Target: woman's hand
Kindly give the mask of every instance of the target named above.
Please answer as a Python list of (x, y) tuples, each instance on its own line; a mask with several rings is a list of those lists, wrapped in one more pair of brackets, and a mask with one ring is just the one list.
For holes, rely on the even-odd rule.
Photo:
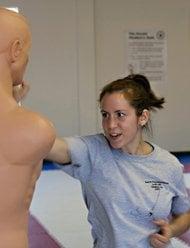
[(155, 224), (157, 225), (160, 231), (151, 235), (150, 236), (150, 243), (153, 248), (163, 248), (167, 247), (168, 243), (169, 243), (170, 239), (172, 236), (172, 232), (170, 226), (170, 225), (167, 220), (163, 220), (159, 219), (161, 220), (155, 220), (154, 223)]
[(16, 86), (13, 86), (13, 96), (17, 103), (18, 103), (25, 98), (30, 88), (28, 84), (24, 81), (22, 83)]

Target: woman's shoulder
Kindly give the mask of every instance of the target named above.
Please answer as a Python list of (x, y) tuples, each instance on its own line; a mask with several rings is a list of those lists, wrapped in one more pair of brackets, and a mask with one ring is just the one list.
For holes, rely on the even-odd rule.
[(97, 134), (93, 134), (79, 137), (86, 143), (87, 141), (87, 143), (96, 144), (96, 145), (99, 144), (108, 144), (108, 143), (104, 135), (105, 134), (99, 133)]
[(183, 167), (183, 166), (175, 155), (174, 156), (171, 152), (164, 148), (162, 148), (159, 146), (155, 144), (153, 144), (154, 150), (155, 148), (156, 156), (164, 162), (172, 166), (172, 167), (176, 167), (180, 168)]
[(80, 138), (86, 146), (89, 152), (94, 156), (94, 154), (106, 154), (110, 153), (110, 146), (107, 140), (104, 135), (105, 134), (99, 133), (98, 134), (94, 134), (80, 137)]

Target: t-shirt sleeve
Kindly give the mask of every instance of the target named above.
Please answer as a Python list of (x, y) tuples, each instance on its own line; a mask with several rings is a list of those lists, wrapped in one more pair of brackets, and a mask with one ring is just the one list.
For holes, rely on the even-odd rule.
[(172, 207), (172, 213), (175, 214), (180, 214), (185, 212), (189, 210), (190, 210), (190, 200), (186, 189), (184, 177), (183, 171), (183, 167), (181, 164), (180, 168), (180, 172), (179, 170), (178, 173), (176, 183), (176, 195), (173, 200)]
[(62, 170), (71, 176), (82, 181), (86, 180), (90, 174), (91, 166), (89, 153), (87, 145), (82, 138), (83, 137), (68, 137), (70, 138), (65, 138), (66, 143), (67, 142), (71, 159), (71, 163), (66, 165), (61, 165), (55, 164)]

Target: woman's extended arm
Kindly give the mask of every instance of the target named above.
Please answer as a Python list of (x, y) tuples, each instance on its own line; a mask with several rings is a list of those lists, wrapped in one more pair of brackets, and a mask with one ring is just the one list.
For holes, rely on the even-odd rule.
[(64, 139), (58, 138), (56, 138), (56, 139), (53, 146), (51, 150), (46, 158), (46, 159), (57, 163), (64, 164), (70, 163), (71, 161), (68, 149), (68, 146)]

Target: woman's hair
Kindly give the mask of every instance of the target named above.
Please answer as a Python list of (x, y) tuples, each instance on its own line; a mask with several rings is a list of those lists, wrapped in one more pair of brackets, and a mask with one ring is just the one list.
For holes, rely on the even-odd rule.
[(133, 74), (123, 78), (119, 79), (108, 84), (103, 88), (100, 94), (99, 101), (101, 102), (105, 94), (110, 94), (116, 92), (121, 92), (124, 96), (129, 102), (136, 110), (137, 117), (141, 115), (144, 109), (150, 110), (154, 110), (163, 108), (162, 104), (166, 101), (163, 97), (157, 97), (152, 90), (150, 84), (148, 80), (145, 76), (138, 74)]

